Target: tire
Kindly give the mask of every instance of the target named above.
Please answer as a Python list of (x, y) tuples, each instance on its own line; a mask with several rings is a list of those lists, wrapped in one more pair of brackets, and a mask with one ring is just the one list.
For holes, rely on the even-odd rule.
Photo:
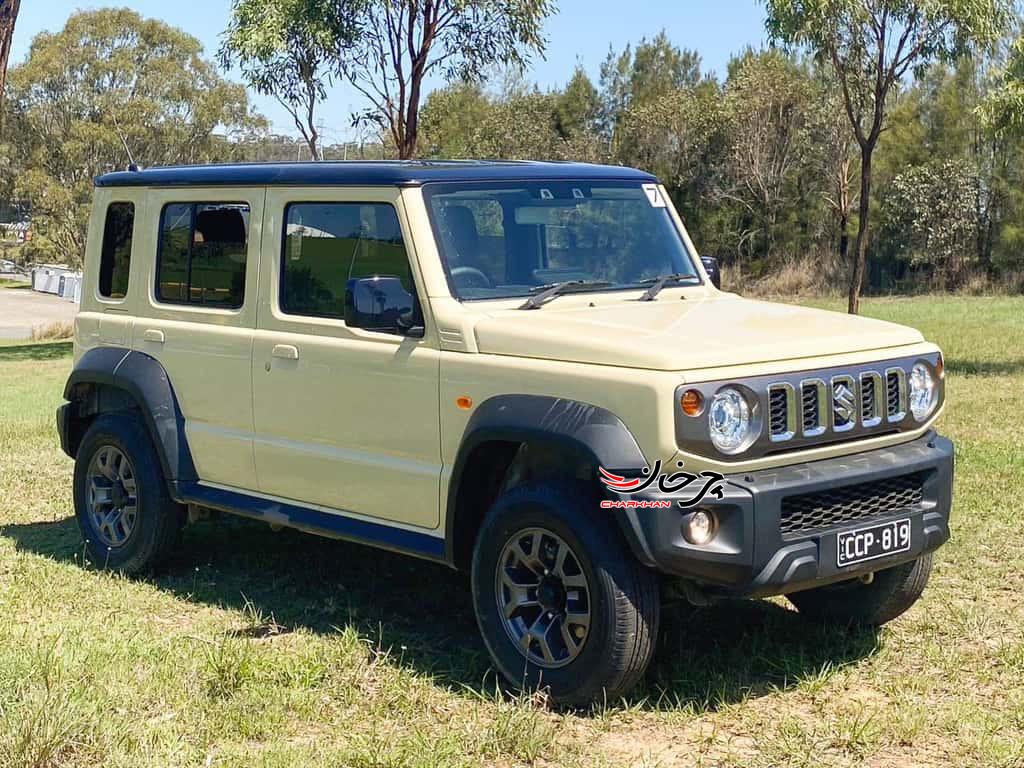
[(788, 598), (800, 613), (812, 619), (834, 623), (857, 624), (867, 626), (880, 626), (898, 617), (910, 608), (920, 597), (928, 583), (932, 567), (932, 554), (928, 553), (919, 559), (877, 572), (871, 582), (866, 584), (859, 580), (851, 581), (790, 594)]
[[(500, 496), (489, 511), (477, 536), (472, 561), (472, 595), (479, 628), (497, 669), (515, 690), (544, 690), (555, 704), (574, 707), (622, 697), (640, 681), (652, 656), (658, 631), (660, 605), (656, 575), (636, 561), (616, 525), (585, 487), (573, 484), (524, 484)], [(539, 639), (517, 640), (515, 635), (530, 626), (546, 629), (544, 645)], [(504, 608), (515, 594), (527, 599), (507, 623)], [(533, 590), (510, 587), (509, 582), (539, 583)], [(516, 542), (534, 568), (525, 567), (515, 548)], [(576, 623), (586, 609), (588, 621)], [(537, 605), (529, 606), (531, 593)]]
[[(137, 417), (129, 413), (101, 414), (90, 426), (83, 438), (77, 453), (74, 475), (74, 502), (76, 518), (92, 562), (100, 568), (134, 574), (150, 571), (163, 562), (176, 543), (186, 518), (186, 508), (171, 499), (159, 459), (148, 433)], [(110, 499), (96, 505), (94, 499)]]

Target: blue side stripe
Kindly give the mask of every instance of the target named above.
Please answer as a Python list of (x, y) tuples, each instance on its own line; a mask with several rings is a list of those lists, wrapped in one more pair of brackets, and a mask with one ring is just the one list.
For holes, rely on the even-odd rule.
[(445, 542), (443, 538), (386, 525), (329, 513), (300, 505), (279, 502), (238, 492), (204, 486), (197, 483), (180, 483), (177, 488), (178, 495), (183, 502), (206, 506), (252, 518), (305, 530), (325, 536), (355, 541), (435, 560), (443, 560), (445, 555)]

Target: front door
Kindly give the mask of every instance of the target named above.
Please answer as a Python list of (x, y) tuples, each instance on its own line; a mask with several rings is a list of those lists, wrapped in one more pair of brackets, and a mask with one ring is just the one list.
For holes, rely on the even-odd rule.
[(439, 429), (439, 353), (430, 329), (422, 339), (349, 327), (344, 320), (346, 287), (351, 279), (376, 275), (398, 277), (409, 292), (416, 291), (419, 282), (400, 223), (403, 216), (398, 189), (377, 188), (299, 191), (284, 188), (268, 190), (260, 304), (253, 358), (256, 469), (261, 493), (349, 513), (434, 529), (439, 523), (440, 434)]

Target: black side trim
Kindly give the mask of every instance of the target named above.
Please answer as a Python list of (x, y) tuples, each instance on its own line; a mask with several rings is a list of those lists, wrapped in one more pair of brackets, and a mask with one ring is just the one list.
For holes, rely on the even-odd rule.
[[(193, 482), (198, 479), (185, 434), (185, 421), (166, 371), (156, 359), (140, 352), (114, 347), (104, 347), (90, 350), (84, 354), (69, 377), (64, 392), (64, 399), (75, 403), (76, 397), (75, 388), (82, 384), (107, 386), (126, 391), (137, 403), (155, 445), (166, 478), (170, 481), (176, 480)], [(66, 430), (74, 416), (65, 413), (58, 428)], [(70, 445), (66, 434), (61, 434), (62, 447)]]
[[(485, 401), (476, 409), (464, 432), (448, 489), (445, 533), (447, 562), (454, 563), (456, 534), (455, 527), (457, 502), (467, 462), (477, 447), (488, 441), (522, 442), (532, 441), (548, 441), (581, 451), (598, 465), (610, 470), (637, 471), (649, 465), (635, 438), (622, 421), (611, 412), (597, 406), (555, 397), (528, 395), (501, 395)], [(638, 542), (631, 525), (620, 518), (625, 533), (635, 551)]]
[(281, 502), (236, 491), (221, 489), (190, 482), (174, 484), (177, 496), (182, 501), (284, 526), (327, 537), (362, 543), (397, 552), (416, 556), (434, 561), (442, 561), (445, 553), (445, 542), (440, 537), (396, 527), (388, 524), (371, 522), (293, 503)]

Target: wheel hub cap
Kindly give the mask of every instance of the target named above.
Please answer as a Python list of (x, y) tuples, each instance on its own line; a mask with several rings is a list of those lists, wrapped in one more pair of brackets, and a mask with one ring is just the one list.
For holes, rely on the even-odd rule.
[(588, 636), (591, 620), (591, 601), (590, 586), (577, 556), (563, 539), (549, 530), (538, 528), (530, 528), (515, 533), (506, 543), (499, 558), (495, 584), (496, 597), (499, 613), (506, 631), (521, 653), (534, 664), (547, 668), (561, 667), (573, 661), (580, 653)]
[(92, 526), (99, 540), (109, 548), (116, 548), (124, 545), (135, 528), (138, 511), (137, 489), (134, 470), (126, 455), (119, 449), (113, 446), (102, 446), (95, 453), (88, 469), (88, 511)]

